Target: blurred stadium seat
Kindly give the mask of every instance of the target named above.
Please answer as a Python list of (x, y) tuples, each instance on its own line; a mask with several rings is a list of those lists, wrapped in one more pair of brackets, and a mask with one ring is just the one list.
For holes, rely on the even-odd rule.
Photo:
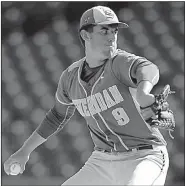
[[(2, 112), (2, 167), (4, 161), (21, 146), (25, 139), (32, 133), (42, 120), (47, 110), (52, 107), (58, 80), (63, 70), (75, 61), (79, 60), (84, 54), (83, 49), (78, 37), (78, 22), (71, 23), (67, 17), (65, 12), (65, 8), (71, 5), (67, 2), (2, 2)], [(119, 7), (117, 13), (120, 19), (128, 23), (130, 27), (129, 29), (120, 31), (119, 46), (128, 51), (145, 57), (158, 65), (160, 70), (161, 76), (158, 86), (154, 87), (156, 91), (168, 82), (176, 92), (170, 99), (176, 117), (177, 127), (176, 131), (174, 132), (175, 140), (171, 141), (166, 133), (165, 135), (169, 144), (168, 149), (171, 157), (170, 162), (171, 164), (167, 178), (166, 185), (184, 185), (184, 155), (184, 117), (183, 113), (184, 105), (184, 18), (184, 2), (143, 2), (137, 3), (132, 2), (126, 7)], [(25, 179), (31, 185), (48, 185), (61, 183), (76, 172), (83, 165), (90, 155), (93, 145), (88, 130), (84, 121), (77, 112), (72, 119), (60, 134), (52, 137), (41, 147), (37, 149), (32, 153), (25, 172), (22, 176), (17, 178), (8, 177), (2, 170), (2, 183), (5, 185), (25, 185)], [(35, 22), (28, 21), (30, 16), (40, 17), (39, 21), (34, 19)], [(52, 18), (47, 21), (41, 19), (48, 14)], [(41, 29), (38, 25), (41, 22), (44, 22)], [(72, 15), (79, 17), (82, 15)], [(85, 10), (81, 9), (81, 13)]]

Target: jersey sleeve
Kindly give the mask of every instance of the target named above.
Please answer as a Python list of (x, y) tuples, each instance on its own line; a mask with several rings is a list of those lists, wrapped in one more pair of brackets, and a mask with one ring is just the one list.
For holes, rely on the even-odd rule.
[(151, 62), (147, 60), (141, 60), (137, 63), (138, 62), (134, 63), (134, 64), (131, 70), (131, 75), (132, 79), (136, 82), (137, 86), (141, 81), (149, 81), (153, 86), (157, 84), (159, 80), (159, 70), (157, 66)]
[(68, 75), (66, 70), (65, 70), (60, 77), (58, 84), (57, 90), (55, 96), (57, 101), (61, 103), (62, 104), (67, 105), (71, 105), (73, 104), (72, 101), (69, 96), (68, 92), (68, 88), (67, 84), (68, 80)]
[(124, 84), (127, 86), (134, 88), (136, 88), (138, 84), (142, 81), (146, 80), (151, 82), (154, 85), (158, 82), (159, 78), (159, 71), (158, 67), (144, 57), (137, 56), (133, 54), (125, 52), (122, 52), (114, 58), (112, 66), (112, 69), (114, 73), (118, 80), (119, 80)]

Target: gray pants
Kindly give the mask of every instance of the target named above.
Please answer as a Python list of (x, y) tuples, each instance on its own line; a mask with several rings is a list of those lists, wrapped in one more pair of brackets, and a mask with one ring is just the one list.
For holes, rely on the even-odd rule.
[(148, 185), (146, 186), (153, 185), (164, 185), (166, 178), (167, 172), (169, 165), (169, 159), (167, 150), (165, 146), (154, 146), (153, 145), (154, 149), (148, 150), (142, 150), (133, 152), (113, 153), (107, 153), (96, 151), (94, 151), (85, 164), (78, 172), (61, 185)]

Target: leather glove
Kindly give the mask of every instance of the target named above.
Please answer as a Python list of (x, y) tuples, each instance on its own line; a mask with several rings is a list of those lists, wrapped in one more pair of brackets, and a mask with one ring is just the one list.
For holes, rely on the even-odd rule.
[(141, 108), (141, 113), (146, 122), (152, 127), (156, 127), (156, 128), (168, 130), (171, 137), (173, 138), (172, 134), (171, 136), (171, 131), (174, 131), (175, 127), (175, 121), (173, 113), (169, 108), (169, 104), (167, 101), (168, 95), (172, 93), (175, 93), (170, 90), (170, 85), (166, 85), (161, 91), (159, 94), (155, 95), (155, 102), (151, 105), (147, 107), (143, 108)]

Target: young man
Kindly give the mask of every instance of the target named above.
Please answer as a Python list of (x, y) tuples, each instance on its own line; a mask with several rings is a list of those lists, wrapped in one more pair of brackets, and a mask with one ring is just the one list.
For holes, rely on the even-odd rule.
[(149, 108), (155, 101), (155, 96), (150, 93), (154, 85), (156, 85), (159, 79), (159, 71), (156, 65), (146, 59), (127, 52), (122, 50), (117, 49), (117, 44), (118, 28), (126, 28), (129, 26), (125, 23), (119, 22), (117, 17), (113, 11), (107, 7), (97, 6), (86, 11), (82, 16), (80, 22), (80, 38), (85, 48), (85, 57), (67, 68), (62, 74), (59, 81), (56, 96), (56, 102), (53, 108), (49, 111), (41, 124), (25, 142), (23, 146), (5, 162), (4, 167), (7, 174), (10, 174), (10, 167), (12, 163), (17, 162), (21, 164), (21, 174), (24, 171), (26, 162), (29, 160), (30, 153), (37, 147), (46, 141), (52, 135), (63, 128), (74, 113), (75, 107), (85, 119), (95, 146), (92, 154), (81, 170), (64, 183), (62, 185), (164, 185), (169, 163), (168, 155), (166, 147), (166, 142), (157, 128), (151, 126), (145, 120), (154, 116), (150, 111), (140, 108)]

